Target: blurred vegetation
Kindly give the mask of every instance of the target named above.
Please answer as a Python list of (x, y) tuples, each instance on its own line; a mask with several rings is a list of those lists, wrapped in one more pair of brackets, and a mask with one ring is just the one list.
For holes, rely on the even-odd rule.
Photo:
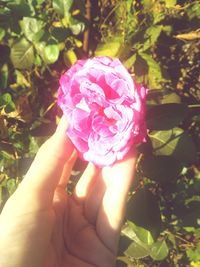
[[(117, 266), (139, 267), (148, 266), (183, 266), (200, 267), (200, 173), (198, 168), (200, 145), (199, 137), (200, 123), (200, 77), (199, 73), (200, 61), (199, 55), (200, 39), (200, 1), (162, 0), (49, 0), (0, 0), (0, 204), (2, 208), (6, 200), (14, 191), (24, 175), (40, 145), (53, 133), (61, 113), (56, 104), (56, 96), (60, 74), (72, 65), (76, 60), (96, 55), (119, 57), (137, 82), (142, 83), (149, 88), (147, 103), (147, 123), (149, 131), (147, 143), (138, 147), (137, 171), (127, 207), (126, 221), (122, 230)], [(77, 165), (74, 174), (81, 174), (83, 162)]]

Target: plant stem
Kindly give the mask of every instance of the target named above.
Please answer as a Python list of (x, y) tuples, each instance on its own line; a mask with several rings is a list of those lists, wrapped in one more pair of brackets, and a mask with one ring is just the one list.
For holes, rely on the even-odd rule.
[[(83, 39), (83, 51), (87, 54), (88, 54), (89, 44), (89, 36), (90, 32), (89, 28), (85, 31)], [(86, 11), (85, 18), (88, 19), (89, 23), (91, 20), (91, 4), (90, 0), (86, 0), (86, 4), (85, 5)]]

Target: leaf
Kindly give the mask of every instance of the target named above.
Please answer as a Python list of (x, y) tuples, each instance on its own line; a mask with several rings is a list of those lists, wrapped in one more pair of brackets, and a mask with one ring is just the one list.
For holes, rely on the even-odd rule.
[(134, 64), (136, 60), (136, 54), (134, 54), (128, 58), (124, 63), (124, 65), (127, 69), (131, 68)]
[(184, 118), (185, 118), (188, 113), (188, 108), (186, 104), (182, 104), (172, 103), (171, 104), (167, 104), (157, 105), (150, 107), (147, 112), (146, 123), (147, 121), (147, 128), (151, 130), (167, 130), (179, 125)]
[(180, 163), (176, 161), (173, 157), (167, 156), (145, 156), (142, 161), (141, 159), (140, 165), (144, 175), (150, 179), (154, 180), (159, 183), (162, 183), (169, 182), (173, 179), (177, 178), (180, 173), (181, 173), (182, 167)]
[(53, 8), (57, 13), (63, 17), (71, 15), (70, 14), (70, 10), (72, 6), (73, 2), (73, 0), (53, 0)]
[(6, 89), (6, 88), (8, 84), (8, 79), (9, 75), (8, 64), (4, 64), (1, 69), (0, 76), (0, 88), (2, 89)]
[(57, 44), (47, 44), (49, 45), (45, 46), (44, 51), (44, 58), (46, 63), (51, 64), (52, 64), (57, 61), (57, 60), (59, 56), (59, 48)]
[(12, 195), (16, 189), (17, 187), (16, 180), (14, 179), (8, 179), (6, 183), (6, 186), (10, 196), (11, 195)]
[(43, 22), (35, 18), (27, 17), (23, 17), (23, 19), (20, 23), (22, 30), (24, 34), (29, 41), (33, 41), (36, 34), (37, 33), (40, 31), (43, 25)]
[(27, 88), (31, 86), (30, 83), (24, 75), (23, 73), (18, 70), (15, 71), (16, 79), (16, 83), (21, 86), (26, 87), (27, 87)]
[(64, 53), (64, 61), (67, 67), (71, 67), (77, 60), (77, 57), (75, 53), (72, 49), (69, 50)]
[(200, 19), (200, 10), (198, 1), (194, 1), (194, 3), (187, 8), (187, 14), (190, 20), (195, 19)]
[(129, 257), (135, 258), (136, 259), (140, 259), (145, 257), (149, 255), (150, 252), (148, 247), (142, 245), (134, 242), (132, 242), (130, 246), (129, 245), (128, 249), (123, 253)]
[(5, 93), (1, 95), (0, 96), (0, 106), (2, 109), (3, 107), (6, 113), (7, 113), (11, 112), (15, 110), (15, 104), (12, 99), (11, 95), (9, 93)]
[(69, 29), (67, 28), (58, 27), (54, 27), (51, 32), (51, 35), (59, 42), (63, 42), (69, 37), (71, 33)]
[(160, 65), (153, 59), (152, 55), (148, 55), (150, 54), (140, 52), (139, 54), (142, 58), (147, 63), (148, 67), (148, 81), (150, 89), (161, 88), (161, 84), (160, 83), (164, 81), (164, 79), (162, 75)]
[(162, 25), (155, 25), (153, 26), (152, 26), (148, 28), (147, 29), (145, 33), (145, 38), (149, 38), (145, 42), (141, 50), (142, 51), (144, 51), (148, 49), (155, 44), (157, 40), (160, 35), (161, 31), (162, 31), (163, 27)]
[(46, 42), (42, 42), (38, 43), (36, 47), (38, 52), (46, 64), (52, 64), (56, 62), (59, 56), (60, 50), (59, 52), (59, 47), (56, 41), (50, 40)]
[(127, 267), (139, 267), (137, 266), (136, 266), (134, 262), (131, 261), (128, 257), (124, 256), (119, 256), (121, 257), (117, 257), (117, 260), (121, 261), (127, 264)]
[(160, 261), (164, 259), (168, 256), (169, 250), (167, 245), (165, 241), (166, 240), (161, 240), (160, 242), (159, 240), (153, 244), (151, 248), (150, 255), (154, 260)]
[(126, 236), (130, 239), (136, 242), (142, 242), (146, 244), (146, 245), (150, 245), (153, 244), (154, 240), (150, 231), (147, 230), (134, 224), (133, 222), (129, 221), (128, 220), (122, 230), (122, 234)]
[(190, 260), (191, 261), (200, 261), (200, 242), (199, 241), (195, 248), (194, 250), (194, 248), (192, 249), (188, 248), (190, 249), (187, 249), (186, 253), (188, 257)]
[(175, 6), (177, 2), (177, 0), (165, 0), (165, 4), (167, 8), (170, 8)]
[(105, 43), (100, 43), (97, 47), (96, 51), (95, 52), (95, 56), (109, 56), (113, 58), (118, 56), (119, 53), (122, 45), (122, 38), (120, 37), (115, 37)]
[(156, 198), (150, 191), (145, 188), (139, 190), (132, 196), (127, 205), (127, 209), (126, 216), (127, 219), (133, 221), (134, 224), (147, 230), (150, 231), (155, 240), (160, 232), (161, 226), (161, 217), (158, 202)]
[(0, 27), (0, 42), (2, 40), (6, 33), (5, 29), (4, 29)]
[(152, 89), (148, 91), (147, 98), (147, 105), (152, 105), (164, 104), (177, 103), (181, 103), (181, 99), (180, 98), (176, 93), (172, 93), (172, 92), (166, 89)]
[(35, 59), (33, 47), (31, 43), (29, 42), (24, 38), (21, 39), (11, 47), (11, 60), (15, 68), (22, 69), (29, 69), (31, 68), (33, 64)]
[(74, 35), (78, 35), (83, 32), (85, 28), (85, 24), (82, 22), (76, 19), (72, 18), (70, 18), (69, 23), (69, 27), (71, 31)]
[(200, 39), (200, 29), (197, 29), (199, 30), (188, 32), (190, 33), (187, 33), (175, 35), (175, 38), (183, 40), (191, 40)]
[(183, 162), (184, 163), (192, 163), (196, 161), (196, 149), (194, 144), (190, 136), (180, 128), (172, 128), (174, 129), (163, 131), (154, 131), (149, 134), (150, 140), (151, 140), (155, 155), (163, 155), (170, 156), (170, 155), (174, 157), (179, 161)]

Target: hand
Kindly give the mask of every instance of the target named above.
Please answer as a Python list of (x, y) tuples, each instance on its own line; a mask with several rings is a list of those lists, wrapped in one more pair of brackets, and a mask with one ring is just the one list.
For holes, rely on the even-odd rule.
[(67, 124), (63, 117), (54, 135), (43, 144), (39, 150), (27, 174), (14, 194), (10, 197), (5, 206), (0, 217), (0, 267), (111, 267), (115, 265), (116, 256), (121, 225), (123, 221), (123, 217), (129, 188), (133, 177), (135, 159), (135, 155), (129, 155), (124, 161), (116, 163), (113, 167), (106, 167), (99, 169), (89, 162), (85, 171), (77, 184), (73, 194), (70, 197), (66, 192), (66, 186), (72, 169), (76, 159), (76, 153), (71, 142), (65, 135)]

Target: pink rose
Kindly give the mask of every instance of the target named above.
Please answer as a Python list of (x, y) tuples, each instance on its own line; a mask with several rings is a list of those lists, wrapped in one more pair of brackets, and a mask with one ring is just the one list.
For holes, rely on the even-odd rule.
[(146, 127), (144, 121), (146, 88), (135, 84), (128, 72), (118, 59), (113, 60), (108, 57), (94, 57), (96, 58), (85, 60), (80, 60), (61, 76), (60, 81), (60, 86), (58, 92), (58, 103), (69, 122), (69, 126), (67, 133), (72, 142), (78, 151), (81, 158), (91, 162), (98, 166), (112, 165), (117, 160), (122, 160), (130, 149), (132, 145), (145, 141), (146, 131)]

